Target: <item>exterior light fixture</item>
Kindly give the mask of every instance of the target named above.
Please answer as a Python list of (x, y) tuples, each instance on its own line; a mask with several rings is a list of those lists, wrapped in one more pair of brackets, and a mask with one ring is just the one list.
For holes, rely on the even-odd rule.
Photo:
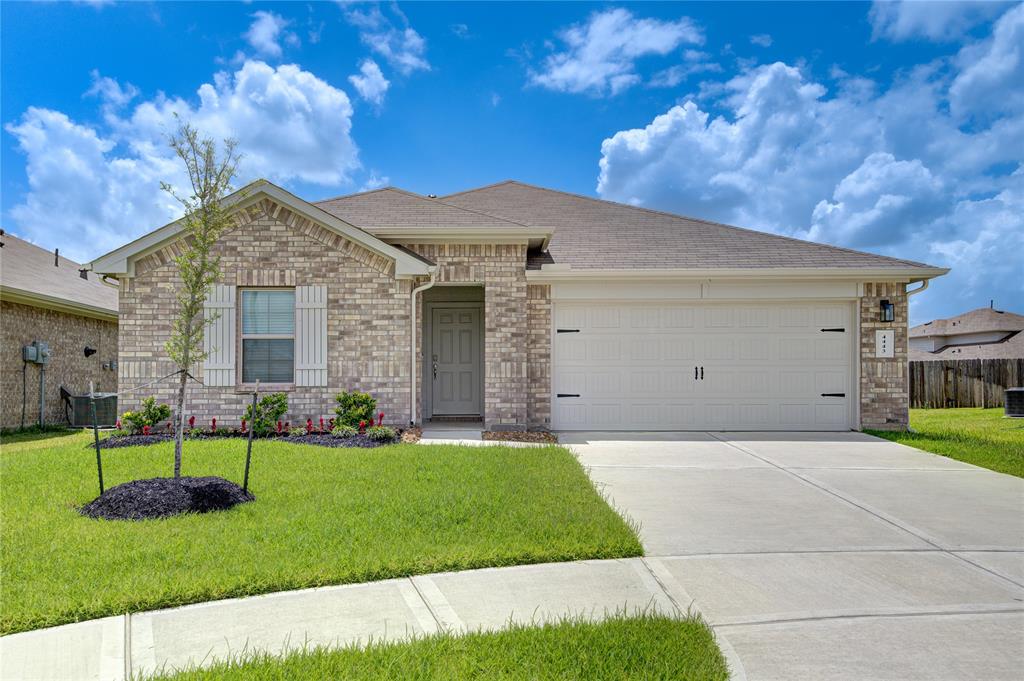
[(885, 322), (894, 322), (894, 304), (887, 299), (880, 300), (880, 321)]
[(84, 349), (84, 355), (85, 357), (89, 357), (96, 353), (98, 351), (97, 350), (88, 346), (87, 345)]

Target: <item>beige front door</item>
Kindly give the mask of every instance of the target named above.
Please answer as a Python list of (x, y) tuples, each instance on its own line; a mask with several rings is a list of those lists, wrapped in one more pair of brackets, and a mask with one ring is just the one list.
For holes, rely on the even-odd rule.
[(431, 381), (432, 415), (437, 416), (479, 416), (482, 412), (482, 353), (481, 312), (479, 308), (462, 307), (444, 308), (433, 308), (431, 323), (432, 331)]

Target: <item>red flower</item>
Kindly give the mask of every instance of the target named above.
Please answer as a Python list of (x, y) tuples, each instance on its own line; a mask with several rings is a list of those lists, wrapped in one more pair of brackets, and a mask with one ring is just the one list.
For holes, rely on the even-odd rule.
[(382, 424), (384, 416), (384, 412), (382, 410), (378, 415), (378, 426), (382, 426)]
[(121, 430), (122, 428), (122, 424), (120, 419), (118, 419), (115, 425), (117, 430)]
[(246, 432), (246, 428), (247, 422), (245, 418), (241, 419), (241, 432), (244, 433)]
[(307, 434), (309, 434), (312, 432), (313, 428), (312, 420), (307, 418), (306, 427)]
[(212, 420), (211, 431), (212, 432), (216, 432), (216, 418), (213, 418)]
[(188, 420), (190, 430), (191, 429), (193, 429), (195, 424), (195, 417), (193, 414)]
[(276, 425), (276, 429), (278, 434), (281, 434), (283, 426), (281, 421), (279, 420), (278, 420)]
[(330, 418), (332, 419), (329, 419), (329, 429), (333, 431), (335, 419), (334, 418)]
[(365, 420), (361, 420), (359, 424), (359, 433), (363, 433), (366, 427), (367, 423)]
[(319, 430), (321, 433), (324, 432), (324, 420), (321, 416), (319, 419)]
[(144, 425), (143, 428), (143, 435), (147, 437), (150, 433), (150, 426), (148, 425)]

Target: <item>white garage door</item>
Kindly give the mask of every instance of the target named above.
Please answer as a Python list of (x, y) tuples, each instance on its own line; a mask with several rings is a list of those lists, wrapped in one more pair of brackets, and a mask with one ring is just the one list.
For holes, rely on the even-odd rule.
[(553, 428), (564, 430), (845, 430), (851, 428), (853, 308), (851, 303), (755, 303), (745, 304), (663, 303), (600, 303), (556, 302), (554, 306), (553, 375)]

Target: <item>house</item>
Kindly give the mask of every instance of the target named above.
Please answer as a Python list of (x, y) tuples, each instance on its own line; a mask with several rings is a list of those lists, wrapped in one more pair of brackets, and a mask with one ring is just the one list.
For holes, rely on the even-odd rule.
[(976, 309), (951, 318), (935, 320), (910, 328), (910, 361), (918, 361), (973, 359), (1024, 359), (1024, 316), (987, 307)]
[[(907, 286), (945, 274), (946, 269), (703, 221), (509, 181), (435, 198), (388, 188), (310, 203), (262, 179), (225, 198), (238, 225), (217, 244), (223, 276), (206, 303), (216, 317), (205, 337), (210, 354), (202, 369), (203, 384), (192, 387), (188, 411), (199, 419), (237, 423), (257, 379), (263, 389), (288, 391), (292, 422), (329, 415), (334, 394), (345, 388), (370, 391), (393, 424), (452, 418), (480, 418), (488, 429), (676, 430), (680, 429), (815, 430), (906, 427), (908, 416), (907, 355)], [(170, 330), (177, 277), (173, 261), (182, 227), (176, 221), (93, 261), (92, 271), (120, 280), (120, 381), (126, 389), (174, 371), (162, 348)], [(174, 387), (168, 382), (153, 386), (153, 393), (170, 403)]]
[[(0, 335), (0, 370), (3, 376), (0, 398), (0, 425), (6, 428), (21, 427), (24, 409), (24, 425), (65, 423), (65, 409), (60, 394), (61, 385), (76, 394), (88, 393), (90, 380), (99, 392), (117, 390), (118, 326), (118, 288), (101, 282), (97, 274), (87, 272), (82, 265), (13, 236), (0, 232)], [(36, 342), (46, 343), (49, 351), (42, 353), (43, 362), (24, 360), (23, 348)]]

